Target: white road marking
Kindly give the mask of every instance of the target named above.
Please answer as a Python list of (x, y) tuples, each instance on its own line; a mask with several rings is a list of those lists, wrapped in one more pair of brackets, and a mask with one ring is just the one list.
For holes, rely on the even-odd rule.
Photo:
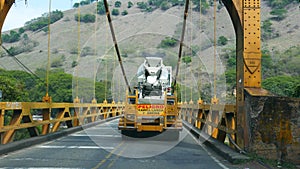
[(89, 134), (84, 134), (74, 133), (76, 134), (72, 134), (69, 136), (82, 137), (87, 137), (85, 136), (94, 137), (121, 137), (121, 135), (103, 135), (93, 134), (87, 133)]
[[(215, 157), (209, 152), (201, 142), (198, 142), (200, 141), (196, 139), (195, 136), (194, 136), (189, 132), (188, 132), (191, 136), (196, 142), (196, 144), (197, 142), (199, 146), (200, 145), (207, 153), (218, 165), (224, 169), (230, 169), (227, 167), (223, 164)], [(184, 128), (184, 130), (188, 130), (186, 129)]]
[[(79, 168), (69, 168), (55, 167), (23, 167), (21, 168), (13, 168), (16, 169), (81, 169)], [(2, 168), (5, 169), (6, 169), (6, 167)]]
[(114, 147), (110, 147), (94, 146), (59, 146), (43, 145), (39, 145), (41, 146), (37, 146), (37, 148), (41, 148), (56, 149), (65, 149), (63, 148), (68, 149), (101, 149), (110, 150), (114, 149)]

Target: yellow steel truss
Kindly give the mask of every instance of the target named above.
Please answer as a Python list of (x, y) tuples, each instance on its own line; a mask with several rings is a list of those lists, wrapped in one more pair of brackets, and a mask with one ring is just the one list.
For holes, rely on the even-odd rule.
[[(96, 104), (92, 103), (53, 103), (31, 102), (0, 102), (0, 107), (1, 111), (0, 118), (0, 124), (1, 144), (5, 144), (13, 141), (13, 137), (16, 130), (21, 129), (28, 129), (31, 137), (36, 136), (40, 134), (45, 135), (51, 132), (56, 132), (59, 128), (61, 123), (64, 122), (66, 123), (67, 127), (73, 127), (87, 123), (94, 122), (99, 119), (104, 119), (117, 116), (123, 114), (124, 104), (108, 104), (100, 103)], [(11, 120), (7, 121), (5, 126), (5, 117), (8, 111), (12, 111), (12, 115)], [(42, 114), (42, 119), (37, 121), (33, 120), (33, 114)], [(51, 119), (50, 115), (52, 111), (56, 111), (56, 116)], [(37, 133), (37, 126), (42, 126), (42, 130), (41, 133)]]

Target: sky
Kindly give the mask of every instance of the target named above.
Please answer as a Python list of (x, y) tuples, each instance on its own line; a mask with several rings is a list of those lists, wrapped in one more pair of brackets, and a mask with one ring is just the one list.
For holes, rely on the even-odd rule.
[[(29, 21), (34, 18), (40, 17), (42, 14), (50, 12), (49, 11), (49, 0), (27, 0), (27, 4), (25, 4), (25, 0), (15, 0), (15, 4), (12, 5), (11, 9), (10, 9), (6, 18), (3, 26), (2, 31), (5, 31), (17, 28), (22, 27), (24, 26), (25, 22)], [(57, 10), (64, 11), (72, 8), (72, 7), (74, 3), (79, 2), (78, 0), (51, 0), (51, 11)]]

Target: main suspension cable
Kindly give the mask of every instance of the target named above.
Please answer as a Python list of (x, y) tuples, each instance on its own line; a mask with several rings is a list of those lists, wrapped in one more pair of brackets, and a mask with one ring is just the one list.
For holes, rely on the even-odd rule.
[(180, 42), (178, 57), (177, 65), (176, 70), (174, 83), (174, 87), (176, 90), (177, 76), (178, 78), (179, 66), (181, 61), (182, 51), (184, 38), (186, 26), (186, 20), (188, 15), (189, 1), (190, 0), (186, 0), (185, 3), (184, 18), (183, 24), (181, 37)]
[(17, 63), (18, 64), (20, 65), (22, 69), (28, 72), (33, 75), (33, 76), (41, 81), (43, 81), (45, 84), (44, 80), (43, 80), (36, 74), (32, 71), (25, 65), (14, 55), (4, 46), (3, 45), (2, 43), (1, 46), (4, 50), (9, 56), (13, 57), (13, 58)]
[(122, 59), (120, 54), (117, 42), (114, 31), (111, 18), (109, 9), (108, 5), (107, 0), (104, 0), (104, 5), (106, 10), (106, 14), (109, 24), (110, 28), (113, 41), (114, 45), (118, 58), (118, 59), (122, 72), (127, 88), (129, 92), (130, 93), (131, 93), (131, 89), (126, 76), (124, 68), (122, 63)]

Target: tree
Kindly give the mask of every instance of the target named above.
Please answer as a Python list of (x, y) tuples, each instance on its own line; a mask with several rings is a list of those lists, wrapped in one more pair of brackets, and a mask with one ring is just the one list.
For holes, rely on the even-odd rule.
[(17, 81), (15, 78), (11, 77), (10, 78), (10, 73), (6, 73), (6, 75), (4, 76), (0, 76), (0, 89), (2, 92), (2, 100), (0, 101), (5, 101), (14, 102), (19, 101), (17, 102), (25, 101), (29, 101), (29, 94), (27, 90), (25, 90), (25, 86), (23, 82)]
[(293, 93), (293, 97), (295, 97), (300, 98), (300, 85), (299, 85), (297, 86), (296, 86)]
[(300, 77), (294, 77), (282, 75), (283, 76), (276, 76), (265, 79), (262, 83), (263, 88), (264, 88), (270, 91), (275, 94), (282, 96), (286, 96), (291, 97), (293, 96), (297, 87), (300, 83)]
[(78, 8), (80, 4), (78, 3), (74, 3), (73, 8)]
[[(41, 17), (35, 18), (25, 23), (25, 29), (27, 30), (36, 31), (45, 27), (48, 25), (49, 15), (49, 13), (43, 13)], [(51, 24), (63, 18), (63, 12), (62, 12), (58, 10), (51, 12), (50, 23)]]
[(8, 34), (4, 34), (2, 37), (2, 41), (6, 43), (13, 43), (19, 41), (21, 36), (20, 33), (15, 32), (17, 31), (11, 30), (9, 36)]
[(226, 70), (225, 74), (226, 82), (226, 83), (230, 85), (228, 86), (235, 86), (236, 84), (236, 69), (234, 68), (233, 68)]

